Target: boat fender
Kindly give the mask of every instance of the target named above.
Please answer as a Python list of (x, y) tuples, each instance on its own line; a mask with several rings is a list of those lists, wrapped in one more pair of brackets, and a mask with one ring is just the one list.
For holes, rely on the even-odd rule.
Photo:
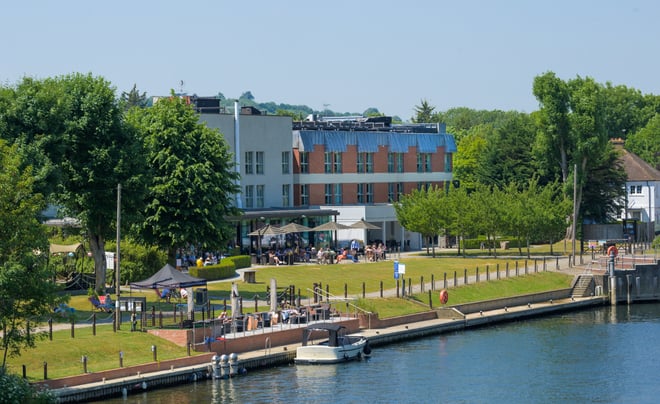
[(367, 342), (363, 348), (363, 353), (366, 355), (370, 355), (371, 353), (371, 349), (369, 343)]

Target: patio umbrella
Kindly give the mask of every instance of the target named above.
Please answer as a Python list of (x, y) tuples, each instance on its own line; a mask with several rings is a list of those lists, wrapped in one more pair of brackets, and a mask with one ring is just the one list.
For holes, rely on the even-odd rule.
[(284, 232), (285, 233), (296, 233), (307, 232), (312, 231), (312, 228), (296, 223), (293, 222), (281, 227), (280, 230)]
[(352, 229), (349, 226), (338, 223), (338, 222), (331, 221), (324, 224), (317, 226), (312, 229), (312, 231), (335, 231), (339, 230)]
[(312, 229), (314, 231), (334, 231), (334, 247), (336, 250), (337, 246), (336, 244), (337, 242), (337, 230), (340, 230), (351, 229), (351, 227), (339, 223), (337, 222), (331, 221), (318, 226), (317, 226)]
[(284, 232), (282, 232), (281, 228), (268, 224), (268, 225), (248, 233), (248, 236), (256, 236), (273, 235), (284, 234)]
[(258, 252), (259, 259), (261, 259), (262, 251), (261, 240), (264, 235), (274, 235), (285, 234), (281, 229), (281, 228), (267, 224), (267, 225), (252, 232), (248, 233), (248, 236), (258, 236), (257, 244)]
[(359, 221), (350, 225), (351, 228), (358, 229), (376, 230), (380, 230), (382, 228), (365, 221), (364, 219), (363, 219)]

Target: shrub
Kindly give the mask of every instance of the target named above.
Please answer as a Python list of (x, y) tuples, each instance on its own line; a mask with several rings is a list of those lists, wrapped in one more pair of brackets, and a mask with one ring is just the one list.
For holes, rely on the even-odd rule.
[(219, 264), (200, 267), (188, 267), (189, 274), (195, 277), (210, 280), (226, 279), (234, 276), (235, 274), (236, 267), (233, 261), (229, 258), (225, 258)]
[(0, 403), (56, 403), (57, 401), (56, 397), (46, 390), (44, 391), (38, 391), (25, 380), (17, 376), (5, 372), (4, 368), (0, 368), (0, 398)]

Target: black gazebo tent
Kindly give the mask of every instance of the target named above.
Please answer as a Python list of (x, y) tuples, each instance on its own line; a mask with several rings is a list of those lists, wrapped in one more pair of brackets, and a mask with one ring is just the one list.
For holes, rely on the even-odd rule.
[(156, 273), (147, 279), (142, 281), (129, 283), (131, 287), (143, 289), (153, 289), (165, 287), (168, 288), (187, 288), (195, 286), (202, 286), (207, 284), (207, 280), (191, 276), (178, 270), (170, 264), (167, 264)]

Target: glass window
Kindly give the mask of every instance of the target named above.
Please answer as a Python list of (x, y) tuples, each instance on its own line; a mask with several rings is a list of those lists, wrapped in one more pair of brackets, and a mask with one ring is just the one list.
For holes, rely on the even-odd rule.
[(640, 194), (642, 193), (642, 187), (643, 186), (639, 185), (637, 187), (637, 193)]
[(331, 184), (325, 184), (325, 196), (324, 200), (326, 204), (332, 204), (333, 189), (333, 185)]
[(339, 152), (325, 152), (324, 161), (325, 173), (342, 173), (342, 154)]
[(373, 184), (371, 183), (367, 183), (366, 186), (366, 203), (373, 203)]
[(396, 153), (389, 152), (387, 158), (388, 158), (387, 163), (387, 169), (388, 173), (394, 173), (395, 171), (395, 155)]
[(252, 185), (248, 185), (246, 186), (245, 187), (245, 193), (244, 195), (245, 207), (249, 209), (254, 207), (254, 186)]
[(256, 174), (264, 174), (264, 152), (260, 151), (256, 153)]
[(357, 202), (363, 204), (361, 203), (365, 203), (363, 183), (359, 183), (358, 185), (357, 183)]
[(392, 183), (388, 183), (388, 202), (395, 202), (399, 199), (397, 199), (396, 188), (396, 184)]
[(446, 153), (444, 157), (445, 163), (444, 161), (444, 166), (445, 172), (451, 172), (451, 153)]
[(425, 172), (432, 172), (432, 168), (431, 163), (432, 162), (431, 155), (430, 153), (426, 153), (424, 154), (425, 158)]
[(342, 184), (335, 184), (335, 189), (334, 200), (335, 204), (342, 204), (342, 199), (343, 201), (342, 194)]
[(282, 206), (285, 207), (289, 207), (290, 205), (290, 184), (283, 184), (282, 187)]
[(635, 194), (636, 187), (634, 186), (630, 186), (630, 194)]
[(366, 172), (369, 173), (373, 173), (374, 171), (373, 164), (373, 160), (374, 154), (372, 153), (366, 153)]
[(245, 152), (245, 159), (244, 164), (245, 170), (245, 174), (252, 174), (254, 173), (254, 169), (253, 164), (254, 164), (253, 159), (253, 153), (252, 151), (249, 151)]
[(325, 152), (324, 159), (324, 165), (325, 173), (332, 173), (332, 164), (333, 160), (332, 159), (332, 154), (334, 153), (329, 152)]
[(335, 152), (333, 158), (334, 156), (333, 172), (336, 173), (342, 173), (342, 154), (339, 152)]
[(259, 208), (263, 208), (264, 206), (265, 185), (257, 185), (256, 188), (256, 207)]
[(290, 172), (290, 153), (289, 151), (285, 151), (283, 152), (282, 153), (282, 174), (289, 174)]
[(309, 173), (309, 152), (300, 152), (300, 169), (301, 173)]
[(301, 205), (309, 205), (309, 186), (308, 184), (305, 184), (301, 185)]
[(403, 160), (403, 153), (397, 153), (395, 154), (396, 162), (396, 172), (399, 173), (403, 173), (404, 169)]
[(421, 153), (417, 153), (416, 158), (417, 156), (417, 172), (419, 173), (423, 172), (423, 167), (424, 169), (423, 162), (423, 154)]
[(365, 153), (358, 153), (357, 158), (357, 171), (358, 173), (362, 173), (365, 172)]

